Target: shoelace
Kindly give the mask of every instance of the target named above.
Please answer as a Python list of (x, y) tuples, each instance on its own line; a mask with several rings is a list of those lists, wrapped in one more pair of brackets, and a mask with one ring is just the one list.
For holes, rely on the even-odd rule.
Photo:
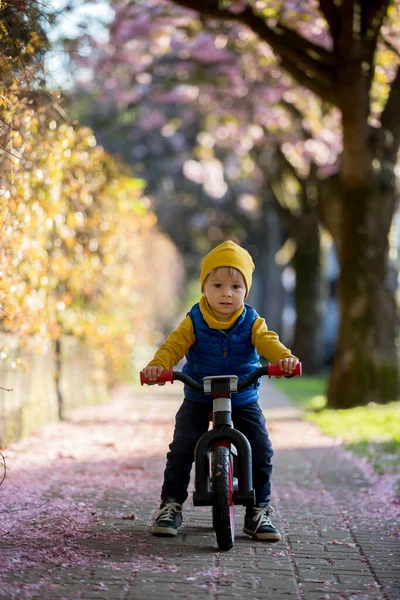
[(167, 503), (155, 513), (155, 520), (162, 518), (162, 520), (170, 521), (174, 521), (174, 513), (181, 511), (181, 505), (175, 502)]
[(259, 528), (263, 525), (272, 525), (269, 517), (267, 513), (272, 513), (274, 509), (270, 506), (266, 507), (253, 507), (255, 514), (252, 521), (256, 522), (256, 527), (254, 532), (257, 532)]

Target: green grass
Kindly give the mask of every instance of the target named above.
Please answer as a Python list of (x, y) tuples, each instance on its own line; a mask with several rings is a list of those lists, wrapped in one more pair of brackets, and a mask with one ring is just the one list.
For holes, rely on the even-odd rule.
[(357, 407), (345, 410), (331, 410), (326, 408), (326, 378), (305, 376), (298, 380), (290, 379), (282, 379), (276, 382), (277, 387), (286, 394), (295, 405), (302, 407), (305, 411), (305, 418), (315, 423), (326, 434), (332, 437), (338, 437), (342, 439), (346, 447), (358, 455), (365, 457), (378, 473), (395, 473), (400, 471), (400, 402), (393, 402), (385, 405), (371, 404), (367, 406)]
[(357, 407), (345, 410), (324, 410), (318, 413), (308, 413), (307, 418), (317, 424), (323, 432), (333, 437), (340, 437), (348, 448), (358, 455), (366, 457), (378, 473), (395, 473), (400, 471), (400, 402), (393, 402), (385, 405), (370, 404), (364, 407)]
[(296, 405), (308, 410), (316, 410), (323, 409), (326, 404), (326, 397), (325, 390), (327, 382), (326, 377), (320, 376), (304, 376), (300, 378), (291, 378), (287, 379), (283, 378), (274, 383), (280, 391), (286, 394), (291, 401)]

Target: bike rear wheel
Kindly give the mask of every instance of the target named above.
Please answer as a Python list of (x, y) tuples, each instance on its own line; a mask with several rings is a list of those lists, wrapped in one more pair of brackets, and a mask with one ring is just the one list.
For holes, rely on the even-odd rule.
[(217, 446), (213, 452), (212, 481), (212, 487), (214, 495), (213, 514), (213, 525), (216, 533), (217, 543), (220, 550), (225, 551), (229, 550), (233, 547), (234, 539), (234, 507), (232, 495), (233, 491), (233, 477), (231, 455), (229, 448), (225, 446)]

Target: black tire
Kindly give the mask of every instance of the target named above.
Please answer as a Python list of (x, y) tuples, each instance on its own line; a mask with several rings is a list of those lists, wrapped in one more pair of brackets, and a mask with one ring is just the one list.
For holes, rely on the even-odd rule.
[(231, 456), (229, 449), (224, 446), (218, 446), (213, 452), (213, 460), (212, 487), (214, 495), (213, 514), (213, 526), (216, 533), (217, 543), (220, 550), (227, 551), (233, 547), (234, 541), (234, 506), (232, 500), (232, 496), (233, 488), (232, 484), (233, 478)]

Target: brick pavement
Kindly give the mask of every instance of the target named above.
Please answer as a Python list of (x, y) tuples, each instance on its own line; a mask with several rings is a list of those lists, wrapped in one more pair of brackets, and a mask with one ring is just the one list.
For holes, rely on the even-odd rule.
[[(100, 433), (105, 439), (101, 452), (73, 466), (75, 476), (87, 477), (88, 484), (75, 489), (63, 483), (63, 470), (42, 494), (46, 510), (40, 508), (33, 522), (19, 513), (20, 524), (0, 534), (0, 600), (38, 598), (42, 600), (65, 599), (103, 600), (226, 599), (241, 598), (278, 600), (292, 598), (303, 600), (396, 600), (400, 599), (399, 537), (395, 522), (364, 500), (372, 493), (371, 484), (364, 474), (333, 440), (320, 435), (312, 425), (300, 420), (301, 415), (266, 381), (260, 401), (267, 417), (275, 450), (273, 484), (274, 522), (284, 534), (282, 541), (275, 544), (256, 543), (242, 533), (243, 507), (236, 507), (236, 544), (230, 552), (220, 553), (216, 546), (209, 507), (193, 507), (189, 499), (185, 506), (183, 534), (173, 540), (149, 536), (148, 526), (157, 505), (167, 443), (172, 432), (173, 418), (180, 401), (180, 384), (159, 389), (149, 388), (133, 392), (126, 388), (120, 390), (113, 404), (77, 411), (72, 422), (54, 425), (51, 441), (56, 453), (49, 457), (49, 468), (60, 455), (62, 465), (69, 459), (58, 444), (76, 436), (92, 436), (94, 449)], [(61, 531), (58, 542), (45, 536), (51, 515), (58, 515), (63, 492), (79, 511), (90, 511), (90, 517), (84, 529), (74, 528), (74, 518), (61, 513), (61, 518), (69, 518), (69, 529)], [(28, 457), (42, 438), (20, 441), (12, 451)], [(62, 562), (52, 559), (52, 549), (65, 554)], [(27, 553), (34, 543), (43, 558)], [(111, 459), (112, 452), (120, 444), (123, 453)], [(21, 562), (13, 569), (12, 559), (18, 555)], [(24, 565), (24, 551), (30, 558), (29, 566)], [(100, 464), (107, 460), (107, 471), (101, 471)], [(91, 491), (90, 482), (99, 489), (98, 493)], [(18, 534), (23, 525), (25, 538)]]

